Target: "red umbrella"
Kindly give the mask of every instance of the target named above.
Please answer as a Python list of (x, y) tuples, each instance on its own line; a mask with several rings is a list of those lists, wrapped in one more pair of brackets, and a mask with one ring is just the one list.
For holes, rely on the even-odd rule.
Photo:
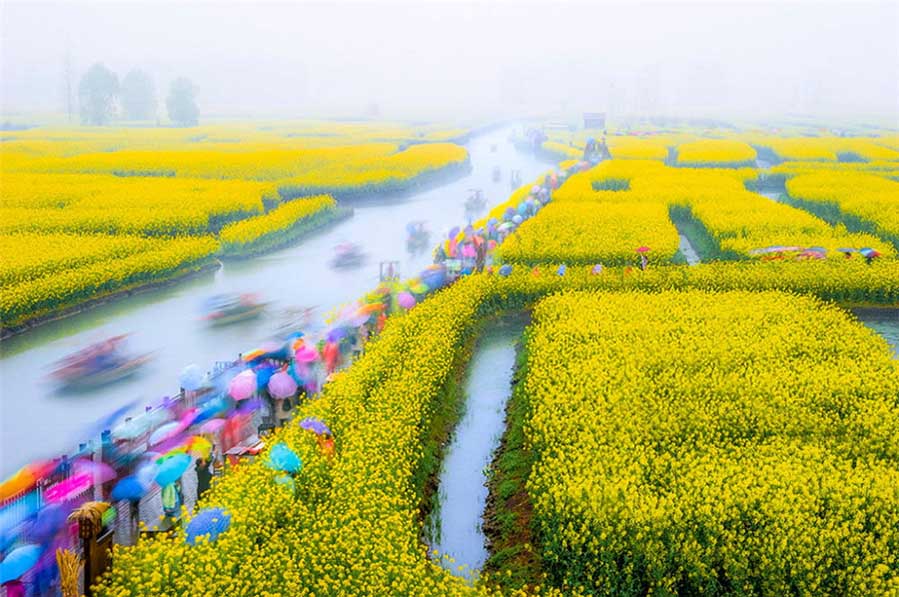
[(635, 250), (639, 253), (644, 253), (649, 251), (651, 250), (649, 247), (645, 246), (641, 246)]

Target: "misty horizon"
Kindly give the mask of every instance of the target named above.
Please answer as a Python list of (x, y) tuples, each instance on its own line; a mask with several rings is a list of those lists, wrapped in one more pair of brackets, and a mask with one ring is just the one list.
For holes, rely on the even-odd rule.
[(385, 118), (497, 117), (596, 110), (615, 116), (664, 114), (673, 116), (740, 117), (784, 115), (879, 117), (899, 125), (899, 6), (895, 3), (645, 3), (633, 5), (614, 3), (420, 3), (127, 3), (77, 2), (2, 3), (2, 59), (0, 63), (0, 107), (4, 115), (65, 112), (66, 60), (70, 61), (75, 96), (80, 77), (94, 63), (103, 63), (121, 78), (132, 68), (143, 69), (155, 80), (157, 112), (165, 119), (165, 100), (171, 81), (182, 75), (195, 83), (202, 122), (203, 117), (290, 118), (361, 114), (374, 105)]

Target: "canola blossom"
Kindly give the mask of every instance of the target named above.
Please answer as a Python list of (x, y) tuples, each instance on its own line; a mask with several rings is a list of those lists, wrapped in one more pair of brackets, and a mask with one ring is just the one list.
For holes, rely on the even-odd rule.
[(268, 240), (278, 241), (286, 233), (325, 214), (336, 210), (337, 204), (331, 196), (319, 195), (285, 202), (269, 213), (227, 225), (219, 232), (223, 253), (241, 253), (252, 247), (263, 244)]
[(550, 203), (534, 217), (526, 221), (500, 247), (497, 255), (504, 261), (524, 263), (555, 263), (585, 265), (599, 262), (611, 265), (619, 265), (638, 261), (636, 249), (643, 246), (651, 247), (650, 257), (653, 262), (662, 263), (670, 262), (678, 250), (679, 240), (678, 232), (669, 219), (667, 207), (657, 203), (609, 203), (588, 202), (584, 203)]
[[(123, 597), (153, 594), (219, 595), (224, 594), (340, 594), (495, 595), (489, 584), (470, 585), (430, 560), (427, 548), (419, 542), (423, 526), (419, 514), (428, 472), (425, 450), (445, 386), (467, 353), (465, 346), (482, 318), (511, 309), (527, 308), (543, 297), (566, 289), (659, 290), (675, 288), (779, 288), (835, 300), (899, 304), (898, 263), (892, 260), (871, 264), (824, 262), (745, 263), (658, 267), (642, 272), (609, 267), (602, 275), (591, 275), (589, 267), (571, 267), (563, 278), (552, 274), (554, 267), (541, 267), (538, 275), (517, 266), (509, 277), (485, 274), (469, 276), (423, 301), (410, 311), (390, 318), (381, 335), (368, 343), (363, 356), (326, 386), (322, 396), (297, 408), (296, 421), (312, 416), (327, 423), (336, 437), (336, 454), (331, 464), (318, 452), (313, 436), (293, 423), (275, 433), (268, 445), (284, 441), (305, 463), (296, 480), (295, 493), (276, 481), (277, 473), (265, 466), (265, 453), (255, 462), (229, 471), (201, 501), (200, 507), (220, 507), (232, 513), (231, 529), (214, 543), (188, 547), (182, 540), (148, 539), (133, 547), (117, 547), (111, 570), (96, 591), (98, 595)], [(878, 372), (886, 347), (815, 301), (770, 294), (774, 307), (785, 307), (784, 321), (809, 319), (805, 307), (824, 310), (828, 323), (841, 322), (851, 329), (844, 342), (862, 339), (877, 356), (869, 371)], [(629, 310), (638, 314), (640, 304), (629, 302)]]
[(655, 293), (572, 293), (548, 298), (537, 305), (527, 342), (527, 365), (523, 391), (527, 401), (526, 440), (537, 458), (526, 487), (533, 504), (544, 563), (558, 586), (582, 587), (591, 594), (611, 595), (736, 593), (743, 594), (890, 594), (899, 587), (894, 565), (899, 530), (899, 458), (894, 441), (899, 414), (894, 398), (899, 389), (899, 367), (883, 340), (840, 310), (810, 298), (767, 292), (691, 292)]
[(820, 211), (823, 216), (839, 219), (847, 216), (855, 219), (859, 226), (867, 229), (881, 237), (891, 241), (899, 249), (899, 182), (867, 173), (819, 171), (815, 173), (799, 175), (787, 181), (786, 188), (791, 198), (810, 206), (812, 210)]
[[(101, 236), (77, 236), (81, 265), (77, 259), (73, 263), (63, 260), (34, 263), (13, 259), (13, 268), (4, 270), (4, 274), (12, 277), (14, 270), (47, 272), (39, 277), (28, 278), (0, 287), (0, 319), (5, 327), (18, 325), (32, 319), (50, 314), (86, 301), (146, 284), (164, 281), (174, 276), (196, 270), (209, 263), (220, 246), (212, 237), (192, 237), (149, 241), (143, 250), (123, 255), (123, 245), (109, 242), (110, 238)], [(3, 237), (6, 244), (11, 238), (18, 250), (27, 250), (28, 242), (34, 241), (36, 247), (47, 246), (43, 238), (25, 235), (24, 239), (16, 237)], [(94, 258), (84, 258), (92, 252)]]
[(843, 226), (832, 226), (822, 219), (801, 209), (777, 203), (746, 189), (746, 183), (756, 178), (756, 172), (750, 168), (732, 169), (710, 168), (673, 168), (654, 161), (632, 161), (612, 160), (587, 171), (571, 176), (553, 196), (555, 202), (640, 202), (664, 205), (670, 210), (678, 210), (698, 223), (717, 249), (717, 258), (744, 259), (750, 257), (754, 249), (777, 245), (793, 245), (803, 247), (822, 246), (833, 254), (840, 247), (871, 247), (886, 255), (895, 255), (895, 248), (870, 233), (851, 233)]
[(704, 139), (679, 145), (677, 149), (677, 164), (681, 166), (706, 167), (726, 167), (755, 166), (756, 152), (748, 143), (735, 140), (711, 139)]

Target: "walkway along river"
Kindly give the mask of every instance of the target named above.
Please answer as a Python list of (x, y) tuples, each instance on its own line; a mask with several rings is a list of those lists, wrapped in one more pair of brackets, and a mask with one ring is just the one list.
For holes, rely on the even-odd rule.
[[(86, 426), (134, 399), (140, 400), (137, 410), (177, 391), (178, 373), (190, 362), (207, 368), (216, 360), (230, 360), (272, 335), (275, 321), (258, 320), (219, 329), (210, 329), (198, 321), (200, 303), (207, 297), (220, 292), (257, 291), (273, 303), (273, 309), (302, 306), (317, 306), (320, 317), (337, 304), (353, 300), (377, 286), (379, 261), (397, 259), (402, 276), (412, 276), (432, 262), (431, 247), (444, 238), (448, 229), (467, 220), (463, 204), (471, 188), (483, 189), (489, 207), (509, 198), (509, 170), (520, 170), (524, 183), (535, 179), (548, 168), (531, 155), (519, 153), (507, 142), (508, 128), (474, 138), (468, 146), (473, 170), (466, 176), (451, 183), (408, 196), (382, 196), (354, 204), (355, 216), (285, 249), (253, 259), (226, 263), (221, 270), (184, 281), (175, 286), (130, 297), (8, 339), (0, 345), (0, 479), (26, 463), (42, 457), (56, 457), (87, 439), (78, 435)], [(80, 395), (58, 395), (45, 379), (51, 364), (73, 351), (108, 336), (131, 331), (130, 347), (137, 352), (153, 352), (155, 360), (133, 379)], [(344, 241), (358, 242), (368, 255), (368, 262), (358, 270), (333, 270), (328, 265), (334, 246)], [(427, 249), (415, 255), (406, 251), (406, 223), (425, 219), (432, 234)], [(501, 181), (492, 180), (493, 168), (501, 168)]]

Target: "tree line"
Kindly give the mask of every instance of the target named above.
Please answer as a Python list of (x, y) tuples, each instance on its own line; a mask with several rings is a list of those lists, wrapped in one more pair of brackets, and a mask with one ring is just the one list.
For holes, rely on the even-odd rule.
[[(139, 69), (131, 69), (120, 82), (118, 75), (101, 63), (95, 63), (81, 78), (78, 89), (78, 94), (81, 120), (83, 124), (100, 126), (108, 124), (119, 116), (127, 120), (154, 120), (157, 115), (157, 103), (155, 86), (149, 74)], [(180, 77), (172, 81), (166, 101), (166, 107), (169, 118), (177, 126), (194, 126), (198, 124), (199, 112), (195, 97), (195, 87), (188, 78)]]

